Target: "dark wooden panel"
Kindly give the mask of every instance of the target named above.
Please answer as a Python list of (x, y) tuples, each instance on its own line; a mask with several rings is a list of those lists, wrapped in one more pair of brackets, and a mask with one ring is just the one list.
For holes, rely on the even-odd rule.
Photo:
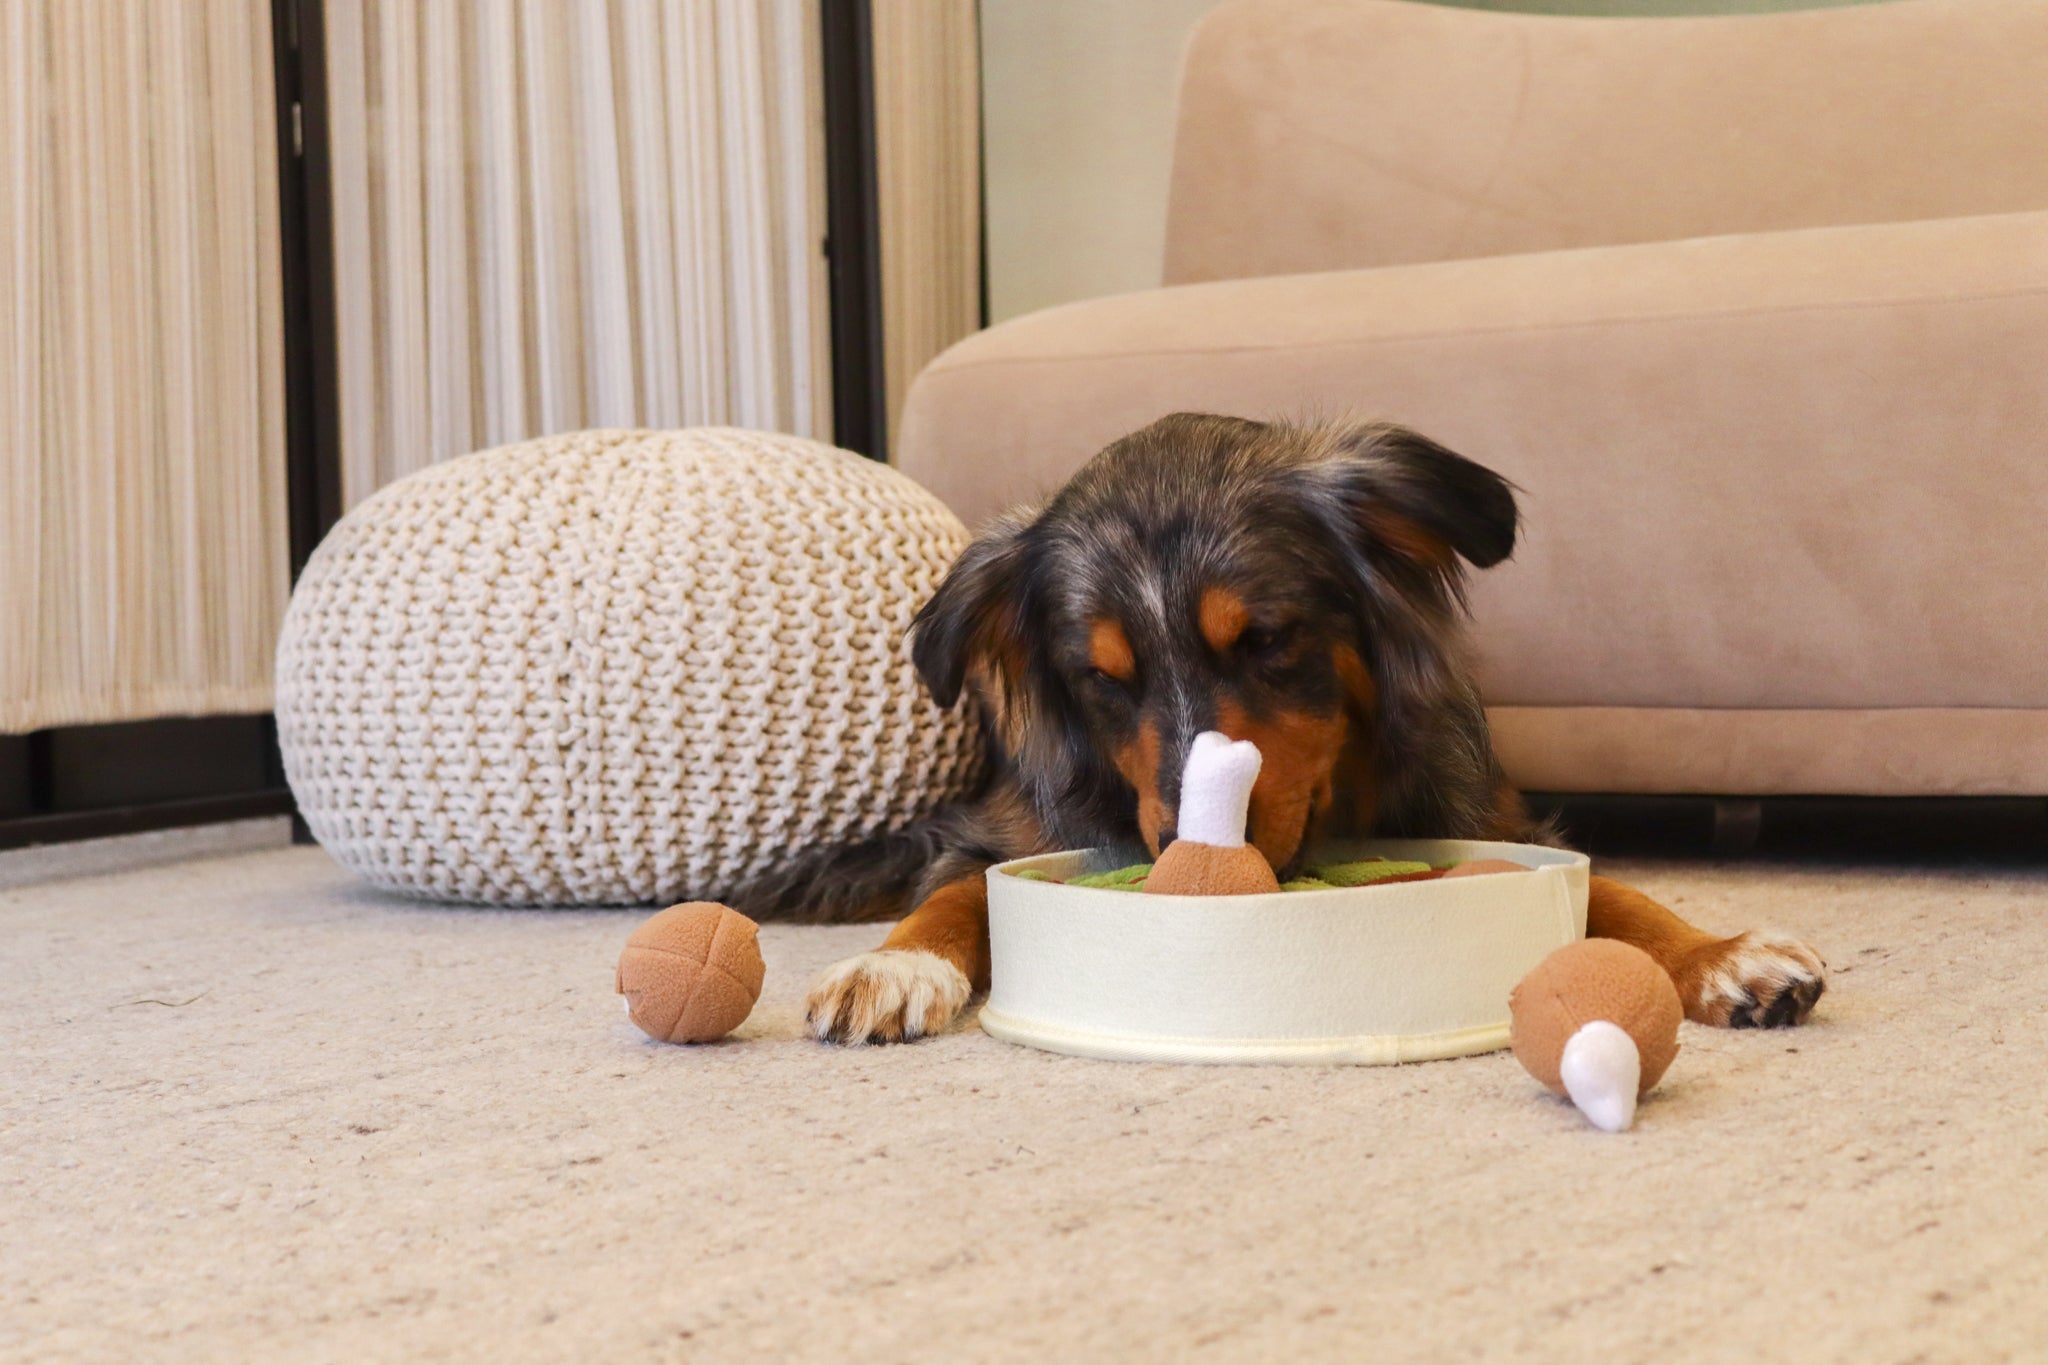
[(26, 815), (32, 811), (29, 771), (29, 744), (26, 735), (0, 735), (0, 820)]
[(276, 745), (274, 720), (268, 715), (171, 718), (51, 729), (0, 738), (0, 849), (293, 812)]
[(67, 728), (49, 731), (51, 787), (47, 813), (66, 813), (258, 792), (269, 788), (267, 716), (221, 716), (175, 718)]
[(290, 793), (280, 790), (79, 812), (40, 815), (0, 821), (0, 850), (285, 814), (293, 810)]
[[(2048, 860), (2048, 800), (2036, 797), (1855, 797), (1816, 795), (1760, 798), (1755, 842), (1741, 854), (1763, 858), (1837, 858), (1862, 862), (1978, 861), (2035, 864)], [(1557, 815), (1572, 846), (1596, 855), (1709, 856), (1716, 851), (1716, 797), (1530, 793), (1527, 800), (1537, 813)]]
[(869, 0), (820, 0), (830, 309), (835, 444), (879, 460), (886, 459), (887, 400), (882, 337), (879, 210), (874, 105), (871, 14)]
[(279, 173), (289, 554), (294, 581), (322, 537), (341, 515), (340, 440), (329, 128), (322, 0), (272, 0)]

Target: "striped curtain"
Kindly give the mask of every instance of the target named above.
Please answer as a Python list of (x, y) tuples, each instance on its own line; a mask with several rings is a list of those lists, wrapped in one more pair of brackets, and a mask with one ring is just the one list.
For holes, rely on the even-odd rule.
[(264, 711), (269, 706), (271, 653), (288, 579), (274, 78), (266, 0), (0, 0), (0, 732), (173, 714)]
[(885, 373), (891, 450), (905, 397), (919, 370), (942, 350), (980, 327), (981, 295), (980, 70), (976, 0), (873, 0), (872, 10)]
[[(831, 438), (821, 97), (816, 0), (326, 0), (344, 502), (442, 457), (566, 428), (726, 423)], [(288, 591), (279, 226), (272, 60), (267, 0), (0, 0), (0, 734), (95, 721), (266, 710), (272, 644)], [(980, 265), (974, 0), (875, 0), (886, 366), (892, 423), (911, 378), (929, 357), (976, 325)]]
[(326, 21), (333, 164), (344, 501), (351, 504), (392, 479), (452, 454), (581, 427), (730, 424), (830, 438), (829, 335), (824, 249), (822, 104), (815, 0), (327, 0)]

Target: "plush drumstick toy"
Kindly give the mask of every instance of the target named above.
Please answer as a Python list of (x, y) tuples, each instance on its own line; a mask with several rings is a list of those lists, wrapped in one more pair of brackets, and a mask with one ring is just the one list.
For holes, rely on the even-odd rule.
[(1280, 890), (1276, 875), (1264, 856), (1244, 839), (1250, 795), (1262, 762), (1257, 747), (1248, 741), (1232, 741), (1216, 731), (1200, 733), (1191, 745), (1184, 770), (1176, 839), (1162, 853), (1144, 883), (1145, 892), (1176, 895), (1223, 895), (1268, 893)]
[(1586, 939), (1555, 950), (1522, 979), (1509, 995), (1512, 1050), (1528, 1071), (1553, 1092), (1568, 1097), (1593, 1124), (1611, 1133), (1631, 1127), (1638, 1099), (1658, 1083), (1678, 1051), (1678, 1030), (1683, 1010), (1675, 987), (1665, 970), (1640, 949), (1611, 939)]
[(706, 1042), (725, 1036), (745, 1020), (759, 997), (765, 973), (754, 921), (725, 906), (707, 901), (672, 905), (647, 920), (631, 934), (616, 966), (616, 986), (635, 1025), (654, 1040), (678, 1043)]

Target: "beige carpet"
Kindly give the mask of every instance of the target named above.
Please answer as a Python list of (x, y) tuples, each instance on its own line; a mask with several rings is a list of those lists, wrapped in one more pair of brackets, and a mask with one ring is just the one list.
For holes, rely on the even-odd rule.
[(1537, 1089), (1506, 1055), (1389, 1069), (1218, 1069), (1088, 1062), (1014, 1049), (968, 1029), (907, 1048), (836, 1052), (797, 1038), (799, 998), (812, 969), (875, 941), (874, 928), (767, 930), (768, 990), (740, 1040), (694, 1051), (640, 1042), (610, 992), (612, 961), (638, 913), (479, 912), (412, 906), (357, 889), (317, 851), (291, 848), (0, 892), (0, 1356), (10, 1360), (747, 1359), (1998, 1360), (2048, 1352), (2048, 869), (1861, 870), (1823, 866), (1608, 863), (1712, 927), (1768, 921), (1812, 936), (1838, 970), (1815, 1025), (1792, 1034), (1686, 1032), (1680, 1059), (1630, 1135), (1604, 1136)]

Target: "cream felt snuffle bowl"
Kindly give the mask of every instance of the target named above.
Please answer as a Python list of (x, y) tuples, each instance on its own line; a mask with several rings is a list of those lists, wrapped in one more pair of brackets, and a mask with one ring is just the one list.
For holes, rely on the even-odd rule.
[(1546, 847), (1495, 842), (1390, 840), (1336, 847), (1331, 856), (1448, 862), (1498, 858), (1529, 866), (1525, 873), (1230, 896), (1162, 896), (1019, 877), (1025, 870), (1061, 879), (1109, 870), (1131, 861), (1124, 851), (1091, 850), (1056, 853), (999, 864), (988, 874), (992, 979), (980, 1026), (993, 1037), (1059, 1052), (1111, 1059), (1193, 1062), (1388, 1064), (1469, 1055), (1509, 1045), (1509, 992), (1552, 951), (1584, 936), (1590, 862), (1584, 855)]
[[(1240, 746), (1205, 734), (1190, 755), (1178, 840), (1152, 869), (1153, 882), (1193, 843), (1229, 876), (1174, 875), (1170, 895), (1070, 882), (1131, 863), (1128, 851), (1095, 849), (1048, 854), (1001, 863), (988, 871), (992, 980), (980, 1027), (996, 1038), (1059, 1052), (1109, 1059), (1185, 1062), (1385, 1064), (1460, 1056), (1503, 1048), (1510, 1042), (1510, 996), (1517, 983), (1553, 951), (1585, 937), (1590, 861), (1579, 853), (1535, 845), (1459, 840), (1371, 840), (1318, 850), (1322, 864), (1377, 858), (1432, 867), (1503, 860), (1524, 870), (1300, 890), (1238, 876), (1249, 782)], [(1192, 820), (1202, 761), (1229, 768), (1237, 793)], [(1235, 894), (1185, 894), (1248, 884), (1270, 888)]]

